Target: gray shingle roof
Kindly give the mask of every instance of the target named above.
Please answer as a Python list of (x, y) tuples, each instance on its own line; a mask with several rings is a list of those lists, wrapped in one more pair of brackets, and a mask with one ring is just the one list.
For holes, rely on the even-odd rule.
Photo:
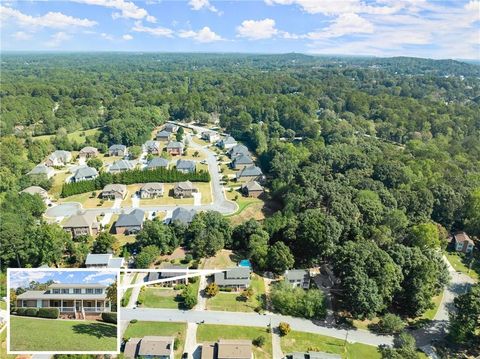
[(146, 141), (144, 145), (146, 149), (159, 149), (159, 145), (157, 141), (149, 140), (150, 141)]
[(115, 224), (116, 227), (122, 227), (141, 226), (143, 223), (145, 214), (143, 210), (139, 209), (134, 210), (128, 214), (122, 213), (119, 217)]
[(155, 157), (149, 161), (147, 167), (148, 169), (152, 169), (160, 167), (168, 167), (169, 162), (167, 159), (160, 157)]
[(145, 183), (140, 189), (140, 191), (148, 191), (146, 192), (153, 191), (163, 191), (164, 187), (163, 183), (155, 182), (148, 182), (150, 183)]
[(98, 171), (94, 168), (86, 166), (87, 167), (81, 167), (77, 169), (73, 177), (76, 180), (87, 177), (94, 177), (98, 175)]
[(158, 138), (162, 138), (166, 137), (168, 138), (172, 135), (171, 132), (163, 130), (161, 131), (159, 131), (156, 136)]
[(244, 154), (248, 155), (249, 154), (249, 150), (248, 149), (245, 145), (241, 144), (238, 144), (234, 146), (227, 152), (231, 155), (229, 156), (234, 156), (240, 154)]
[(46, 175), (50, 174), (54, 172), (54, 169), (50, 167), (48, 167), (43, 164), (40, 164), (36, 166), (27, 174), (36, 175), (44, 174)]
[(249, 191), (263, 191), (263, 187), (256, 181), (251, 181), (247, 183), (243, 185), (242, 184), (242, 189), (246, 189)]
[(237, 144), (237, 141), (231, 136), (229, 136), (227, 137), (220, 142), (224, 144), (224, 145), (227, 144)]
[(177, 159), (176, 168), (178, 170), (182, 170), (195, 171), (196, 165), (194, 161), (186, 160), (179, 159), (178, 161)]
[(248, 166), (250, 167), (246, 167), (239, 172), (238, 172), (236, 176), (237, 178), (255, 176), (259, 176), (263, 174), (263, 173), (259, 167), (255, 166)]
[(289, 270), (285, 271), (284, 275), (285, 279), (290, 280), (294, 280), (298, 281), (300, 280), (304, 280), (306, 276), (309, 276), (309, 272), (307, 270), (301, 269), (291, 269), (293, 270)]
[(86, 213), (79, 213), (71, 216), (68, 219), (63, 226), (65, 228), (74, 228), (89, 227), (93, 225), (96, 220), (96, 216), (94, 214)]
[(30, 186), (21, 191), (21, 193), (27, 193), (32, 195), (37, 194), (41, 195), (46, 195), (47, 193), (47, 191), (41, 187), (39, 186)]
[(171, 141), (167, 144), (166, 148), (169, 149), (178, 148), (182, 148), (182, 149), (184, 148), (184, 144), (180, 142), (176, 141)]
[(191, 182), (187, 180), (187, 181), (180, 182), (176, 183), (174, 188), (177, 189), (177, 188), (183, 190), (193, 190), (194, 186), (193, 186), (192, 182)]
[(235, 164), (233, 165), (246, 165), (253, 164), (253, 161), (251, 157), (247, 154), (240, 154), (234, 158), (232, 162)]
[(193, 210), (188, 210), (184, 208), (180, 207), (177, 207), (172, 213), (171, 222), (178, 221), (184, 224), (187, 224), (191, 222), (196, 213), (196, 211), (192, 209)]
[(124, 151), (126, 150), (126, 146), (121, 144), (114, 144), (109, 147), (109, 151), (120, 151), (118, 150)]
[(110, 171), (115, 171), (130, 170), (134, 167), (131, 162), (127, 160), (122, 159), (113, 163), (109, 168)]
[(90, 254), (92, 253), (88, 254), (85, 263), (87, 265), (107, 265), (111, 257), (112, 259), (112, 254)]
[(248, 267), (235, 267), (219, 273), (215, 273), (214, 278), (215, 283), (219, 285), (228, 286), (228, 285), (235, 286), (237, 285), (248, 286), (250, 282), (250, 277), (251, 269)]

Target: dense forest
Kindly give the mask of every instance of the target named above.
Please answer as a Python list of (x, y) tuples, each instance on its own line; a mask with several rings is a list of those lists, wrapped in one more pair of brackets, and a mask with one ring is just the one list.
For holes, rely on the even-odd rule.
[[(361, 58), (317, 57), (293, 54), (281, 55), (76, 54), (48, 55), (7, 54), (2, 59), (0, 179), (2, 206), (1, 245), (28, 236), (38, 223), (40, 205), (22, 198), (15, 193), (33, 182), (24, 175), (53, 148), (71, 150), (80, 147), (66, 135), (77, 130), (100, 128), (99, 134), (87, 138), (87, 143), (103, 148), (113, 143), (138, 146), (145, 141), (154, 127), (168, 119), (202, 123), (219, 121), (219, 125), (255, 152), (266, 175), (270, 197), (281, 209), (261, 223), (251, 222), (232, 228), (213, 215), (198, 218), (182, 240), (170, 241), (176, 245), (184, 240), (196, 256), (209, 256), (221, 247), (244, 251), (258, 269), (280, 273), (283, 269), (330, 263), (341, 283), (341, 305), (356, 318), (372, 317), (390, 311), (407, 316), (418, 316), (431, 307), (431, 299), (449, 279), (439, 250), (445, 249), (450, 231), (464, 230), (474, 238), (480, 235), (480, 66), (454, 61), (439, 61), (409, 58)], [(19, 252), (1, 251), (2, 268), (17, 264)], [(12, 218), (21, 204), (27, 207), (24, 225), (19, 229)], [(27, 262), (39, 252), (46, 258), (45, 249), (39, 248), (24, 257)], [(50, 140), (34, 141), (32, 136), (52, 134)], [(214, 248), (204, 248), (220, 234), (222, 239)], [(208, 236), (197, 228), (211, 228)], [(196, 229), (206, 237), (197, 241)]]

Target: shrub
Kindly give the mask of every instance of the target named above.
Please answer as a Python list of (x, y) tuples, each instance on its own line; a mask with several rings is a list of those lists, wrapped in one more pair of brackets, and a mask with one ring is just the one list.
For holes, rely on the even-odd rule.
[(38, 309), (36, 308), (27, 308), (25, 311), (24, 315), (26, 316), (35, 317), (38, 315)]
[(59, 309), (57, 308), (39, 308), (38, 313), (38, 317), (45, 318), (56, 319), (59, 317), (60, 313)]
[(281, 336), (286, 336), (291, 330), (291, 328), (289, 324), (285, 322), (280, 322), (278, 328)]
[(101, 314), (102, 319), (104, 322), (116, 324), (117, 322), (117, 313), (115, 312), (102, 312), (102, 316)]
[(377, 326), (379, 332), (387, 334), (395, 334), (399, 333), (404, 330), (405, 324), (403, 321), (400, 317), (396, 315), (391, 313), (386, 313), (380, 320)]
[(175, 336), (174, 343), (174, 350), (177, 350), (179, 346), (180, 342), (178, 338), (176, 337)]
[(259, 336), (252, 341), (253, 345), (257, 346), (258, 347), (263, 347), (266, 341), (265, 337), (263, 336)]
[(212, 282), (213, 283), (208, 284), (208, 285), (205, 289), (205, 294), (210, 297), (213, 297), (217, 295), (219, 291), (219, 288), (217, 284)]
[(25, 315), (25, 312), (27, 308), (17, 308), (16, 312), (17, 314), (17, 315), (21, 316)]
[(221, 287), (219, 290), (223, 292), (232, 292), (233, 290), (233, 288), (229, 287)]
[(177, 284), (173, 286), (174, 290), (181, 290), (185, 289), (186, 285), (184, 284)]
[(15, 313), (17, 310), (17, 308), (13, 306), (10, 306), (10, 313)]
[(137, 319), (133, 319), (129, 321), (131, 322), (129, 323), (133, 324), (138, 322), (138, 320)]
[(199, 278), (197, 277), (190, 277), (189, 279), (188, 277), (188, 282), (191, 283), (195, 283), (197, 282)]

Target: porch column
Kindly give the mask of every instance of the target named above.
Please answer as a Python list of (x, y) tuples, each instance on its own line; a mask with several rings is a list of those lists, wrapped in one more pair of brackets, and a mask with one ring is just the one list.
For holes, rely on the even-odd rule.
[(97, 300), (95, 300), (95, 312), (99, 311), (97, 309)]
[(59, 311), (63, 312), (63, 299), (61, 299), (61, 310)]

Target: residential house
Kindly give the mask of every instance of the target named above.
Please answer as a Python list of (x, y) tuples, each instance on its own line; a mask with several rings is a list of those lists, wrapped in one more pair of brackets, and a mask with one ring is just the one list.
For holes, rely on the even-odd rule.
[(240, 170), (246, 167), (252, 166), (254, 163), (250, 155), (246, 154), (240, 154), (236, 156), (235, 156), (231, 163), (231, 166), (233, 169)]
[(119, 217), (115, 224), (115, 234), (135, 234), (139, 232), (143, 228), (143, 224), (145, 215), (144, 211), (140, 209), (135, 209), (128, 214), (122, 213)]
[(139, 191), (140, 195), (140, 198), (145, 199), (161, 197), (163, 197), (164, 191), (164, 187), (163, 183), (153, 182), (149, 182), (151, 183), (147, 183), (143, 184)]
[(54, 176), (55, 172), (54, 169), (43, 164), (40, 164), (36, 166), (29, 172), (26, 174), (33, 176), (44, 176), (48, 179), (49, 179)]
[(96, 254), (88, 253), (85, 263), (86, 268), (122, 268), (125, 264), (124, 258), (120, 257), (115, 257), (110, 253), (100, 254)]
[(73, 238), (83, 235), (94, 235), (98, 233), (100, 229), (100, 225), (97, 221), (96, 215), (89, 212), (80, 212), (70, 216), (62, 227), (63, 229), (71, 234)]
[(126, 197), (127, 193), (127, 186), (123, 184), (109, 184), (105, 186), (100, 195), (102, 199), (108, 199), (112, 200), (119, 199), (123, 199)]
[(147, 165), (147, 169), (152, 170), (160, 168), (168, 168), (169, 162), (167, 159), (160, 157), (155, 157), (150, 160)]
[(232, 160), (233, 159), (240, 155), (250, 155), (250, 153), (248, 149), (245, 145), (241, 144), (236, 144), (231, 148), (229, 149), (228, 154)]
[(123, 157), (127, 155), (128, 154), (128, 150), (126, 146), (121, 144), (115, 144), (109, 147), (109, 156), (118, 156)]
[(130, 338), (125, 345), (124, 352), (124, 358), (129, 359), (141, 358), (150, 359), (174, 359), (174, 343), (175, 339), (174, 337), (160, 336), (146, 336), (142, 338)]
[(465, 232), (458, 232), (454, 234), (453, 235), (453, 242), (455, 246), (455, 249), (457, 252), (470, 253), (473, 251), (474, 247), (474, 242), (470, 238)]
[(182, 224), (187, 225), (192, 222), (193, 219), (196, 213), (196, 211), (192, 209), (193, 210), (188, 210), (182, 207), (178, 207), (173, 210), (170, 222), (171, 223), (177, 222)]
[(262, 181), (263, 179), (263, 173), (261, 169), (259, 167), (255, 166), (248, 166), (236, 173), (236, 177), (237, 181), (244, 181), (248, 182), (255, 181)]
[(157, 132), (156, 137), (156, 139), (157, 141), (166, 142), (170, 141), (172, 137), (172, 133), (164, 130)]
[(94, 168), (86, 166), (82, 166), (77, 169), (71, 179), (72, 182), (77, 182), (89, 180), (93, 180), (98, 177), (98, 171)]
[(176, 170), (183, 173), (194, 173), (196, 170), (196, 163), (193, 161), (189, 160), (185, 160), (179, 159), (176, 163)]
[(218, 146), (223, 149), (230, 149), (236, 145), (237, 145), (237, 141), (232, 137), (231, 136), (227, 136), (227, 137), (219, 141)]
[(167, 144), (166, 148), (167, 152), (171, 155), (182, 155), (184, 150), (184, 144), (181, 142), (175, 141), (171, 141)]
[(185, 182), (179, 182), (175, 184), (174, 189), (174, 197), (177, 198), (189, 198), (193, 197), (193, 193), (199, 192), (197, 188), (193, 186), (192, 182), (188, 181), (183, 181)]
[(335, 354), (323, 352), (317, 352), (309, 351), (307, 352), (296, 352), (290, 353), (285, 355), (284, 359), (340, 359), (343, 357), (339, 354)]
[(179, 126), (171, 123), (168, 123), (163, 126), (163, 130), (172, 133), (176, 133), (178, 132)]
[(97, 148), (91, 146), (87, 146), (83, 148), (82, 148), (79, 153), (79, 158), (86, 159), (88, 159), (93, 158), (98, 156), (99, 152)]
[(202, 131), (201, 138), (204, 140), (210, 143), (215, 143), (219, 141), (220, 140), (220, 136), (217, 132), (211, 131), (204, 131), (203, 133)]
[(120, 159), (111, 164), (108, 169), (108, 172), (113, 173), (118, 173), (128, 171), (134, 169), (134, 165), (131, 161), (123, 159)]
[(256, 198), (263, 194), (264, 190), (262, 186), (256, 181), (251, 181), (247, 183), (246, 183), (241, 186), (241, 191), (245, 196), (250, 197), (254, 197)]
[(46, 190), (39, 186), (30, 186), (21, 191), (20, 193), (26, 193), (32, 195), (38, 194), (43, 200), (47, 200), (49, 198), (48, 193)]
[(309, 289), (310, 285), (310, 273), (308, 270), (302, 269), (294, 269), (290, 270), (286, 270), (284, 274), (284, 280), (293, 287), (299, 287), (305, 289)]
[(47, 166), (64, 166), (72, 160), (72, 154), (68, 151), (61, 150), (57, 150), (55, 151), (49, 155), (45, 162), (46, 167)]
[[(168, 264), (164, 268), (160, 268), (158, 272), (150, 272), (148, 276), (148, 281), (152, 281), (161, 279), (165, 279), (182, 276), (186, 275), (187, 268), (176, 265)], [(173, 286), (179, 284), (187, 284), (187, 279), (185, 276), (184, 278), (174, 279), (164, 282), (157, 283), (160, 285), (167, 286)], [(169, 271), (165, 271), (166, 268)]]
[(201, 359), (253, 359), (252, 341), (248, 340), (240, 340), (224, 339), (220, 339), (215, 343), (203, 343), (202, 350)]
[(160, 152), (160, 147), (159, 142), (151, 140), (148, 141), (147, 140), (143, 146), (144, 151), (145, 151), (150, 154), (158, 155)]
[(223, 288), (227, 287), (236, 290), (245, 289), (250, 285), (250, 281), (251, 269), (248, 267), (238, 266), (240, 267), (231, 268), (221, 272), (214, 274), (214, 281), (218, 286)]
[(59, 283), (55, 283), (48, 286), (46, 290), (29, 290), (17, 296), (15, 305), (19, 308), (58, 308), (61, 313), (98, 313), (111, 311), (111, 304), (106, 292), (107, 286), (102, 284), (86, 283), (71, 284)]

